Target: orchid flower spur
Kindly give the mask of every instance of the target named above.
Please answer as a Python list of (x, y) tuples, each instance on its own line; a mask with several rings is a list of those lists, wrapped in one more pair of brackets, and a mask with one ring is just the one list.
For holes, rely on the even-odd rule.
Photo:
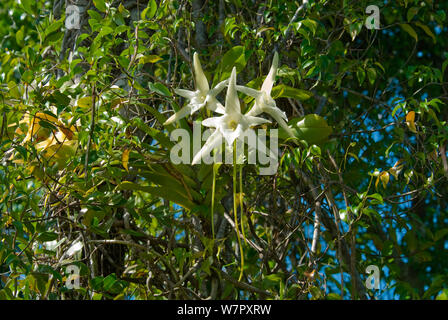
[(209, 154), (212, 150), (222, 145), (222, 139), (223, 137), (230, 147), (236, 139), (243, 136), (249, 130), (254, 130), (250, 128), (265, 123), (270, 123), (270, 121), (265, 119), (249, 115), (242, 115), (236, 88), (236, 69), (234, 66), (230, 77), (227, 92), (225, 106), (225, 111), (223, 115), (219, 117), (212, 117), (201, 121), (204, 126), (215, 128), (214, 132), (210, 136), (205, 143), (203, 147), (194, 157), (192, 164), (198, 164), (203, 155)]
[(193, 91), (182, 89), (175, 89), (176, 94), (189, 99), (189, 103), (168, 119), (163, 125), (167, 125), (172, 123), (192, 114), (205, 106), (210, 110), (223, 114), (224, 112), (224, 108), (220, 102), (215, 97), (226, 87), (228, 79), (219, 83), (212, 89), (210, 89), (208, 81), (204, 73), (197, 53), (194, 53), (193, 60), (193, 64), (196, 86), (197, 90)]
[(251, 110), (247, 114), (247, 116), (256, 116), (262, 113), (266, 113), (273, 117), (281, 127), (285, 129), (291, 137), (295, 137), (293, 133), (287, 123), (288, 120), (286, 114), (276, 106), (275, 100), (271, 97), (271, 93), (278, 67), (278, 54), (279, 53), (275, 52), (272, 65), (268, 74), (264, 82), (263, 82), (261, 90), (254, 89), (243, 86), (237, 86), (237, 90), (245, 94), (255, 98), (255, 103)]

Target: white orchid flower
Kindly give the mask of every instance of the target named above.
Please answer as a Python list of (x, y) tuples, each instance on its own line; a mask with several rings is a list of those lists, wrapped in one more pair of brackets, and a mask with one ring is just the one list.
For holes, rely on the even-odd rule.
[(210, 110), (223, 114), (224, 112), (224, 108), (220, 102), (215, 97), (226, 87), (228, 79), (217, 84), (214, 88), (210, 90), (208, 81), (204, 73), (197, 53), (194, 53), (193, 60), (193, 64), (196, 87), (196, 91), (192, 91), (183, 89), (175, 89), (174, 91), (179, 95), (188, 99), (189, 99), (189, 103), (168, 119), (163, 125), (167, 125), (179, 120), (194, 113), (205, 106)]
[(266, 113), (276, 120), (279, 125), (287, 131), (290, 136), (295, 137), (293, 133), (287, 123), (288, 119), (285, 113), (277, 107), (275, 102), (271, 95), (272, 88), (274, 83), (277, 72), (278, 66), (278, 54), (279, 53), (275, 52), (272, 65), (268, 74), (264, 82), (263, 82), (261, 90), (254, 89), (243, 86), (237, 86), (237, 90), (245, 94), (255, 98), (255, 103), (251, 110), (246, 114), (249, 116), (256, 116), (262, 113)]
[(270, 123), (270, 121), (265, 119), (249, 115), (242, 115), (236, 88), (236, 69), (234, 66), (230, 77), (227, 92), (225, 106), (225, 111), (223, 115), (219, 117), (212, 117), (201, 121), (204, 126), (215, 128), (215, 129), (211, 136), (208, 138), (203, 147), (195, 156), (191, 164), (198, 164), (203, 155), (209, 154), (212, 150), (221, 146), (223, 137), (230, 147), (238, 137), (243, 138), (248, 130), (254, 130), (250, 128), (265, 123)]

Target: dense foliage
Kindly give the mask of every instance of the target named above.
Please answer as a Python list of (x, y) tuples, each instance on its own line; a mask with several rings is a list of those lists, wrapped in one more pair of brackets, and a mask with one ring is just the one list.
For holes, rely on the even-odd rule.
[[(448, 73), (447, 2), (426, 0), (368, 1), (331, 0), (309, 1), (214, 0), (168, 1), (156, 0), (4, 0), (0, 2), (0, 299), (427, 299), (448, 299), (448, 166), (446, 149), (448, 133)], [(179, 127), (191, 132), (194, 123), (192, 116), (164, 126), (165, 121), (188, 102), (174, 92), (175, 88), (196, 89), (192, 56), (197, 51), (205, 74), (213, 86), (228, 78), (235, 66), (238, 84), (259, 90), (272, 64), (274, 52), (278, 52), (279, 66), (272, 94), (300, 141), (279, 136), (279, 167), (275, 175), (259, 175), (259, 165), (205, 165), (173, 164), (170, 160), (171, 141), (170, 132)], [(66, 6), (72, 3), (80, 8), (80, 29), (66, 29)], [(380, 8), (380, 29), (370, 29), (365, 26), (369, 4)], [(366, 287), (369, 265), (380, 269), (380, 290)], [(239, 95), (243, 112), (254, 106), (253, 98)], [(200, 120), (210, 116), (210, 110), (202, 109), (194, 117)], [(218, 97), (224, 103), (225, 89)]]

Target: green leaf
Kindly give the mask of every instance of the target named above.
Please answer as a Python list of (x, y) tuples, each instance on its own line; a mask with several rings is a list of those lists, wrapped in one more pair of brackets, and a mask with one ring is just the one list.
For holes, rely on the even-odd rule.
[(361, 32), (363, 26), (364, 26), (363, 22), (354, 22), (349, 25), (349, 29), (352, 40), (353, 41), (355, 40), (357, 35)]
[(408, 10), (407, 15), (407, 21), (410, 22), (417, 13), (419, 11), (419, 7), (412, 7)]
[(58, 20), (53, 23), (45, 29), (45, 35), (48, 35), (52, 33), (57, 31), (61, 31), (61, 28), (64, 22), (62, 20)]
[[(154, 170), (149, 171), (143, 171), (138, 174), (142, 176), (149, 181), (166, 189), (174, 191), (180, 194), (186, 194), (185, 188), (181, 181), (176, 179), (160, 166), (154, 164)], [(200, 194), (194, 190), (189, 188), (188, 191), (193, 197), (196, 201), (202, 199)]]
[(303, 101), (308, 99), (313, 96), (312, 92), (302, 89), (293, 88), (283, 84), (280, 84), (272, 89), (272, 96), (275, 98), (281, 98), (279, 97), (287, 98), (291, 98), (301, 100)]
[(41, 127), (46, 128), (52, 130), (57, 130), (57, 127), (52, 123), (48, 121), (44, 120), (39, 120), (38, 123)]
[(396, 113), (399, 109), (401, 109), (406, 106), (406, 103), (403, 104), (405, 105), (399, 104), (397, 104), (394, 108), (392, 112), (391, 116), (394, 117)]
[(282, 280), (282, 274), (278, 273), (276, 274), (271, 274), (264, 277), (263, 282), (263, 287), (268, 289), (273, 288), (274, 288), (279, 285), (279, 284)]
[(101, 300), (103, 295), (99, 293), (94, 293), (92, 297), (92, 300)]
[(22, 26), (17, 32), (15, 36), (17, 44), (20, 46), (23, 46), (24, 44), (24, 27)]
[(442, 239), (445, 238), (446, 235), (448, 235), (448, 228), (444, 228), (444, 229), (437, 230), (434, 236), (434, 240), (437, 241)]
[(120, 190), (140, 191), (149, 193), (157, 197), (163, 198), (173, 202), (189, 210), (196, 206), (192, 201), (190, 201), (187, 197), (167, 188), (146, 186), (142, 186), (138, 184), (128, 181), (123, 181), (116, 187)]
[(102, 27), (97, 37), (99, 39), (105, 36), (114, 32), (114, 30), (110, 27), (105, 26), (103, 27)]
[(442, 77), (443, 75), (444, 74), (446, 69), (448, 65), (448, 59), (444, 61), (442, 65)]
[(426, 34), (432, 38), (434, 45), (436, 42), (436, 38), (432, 31), (428, 28), (429, 27), (425, 25), (418, 21), (415, 24), (421, 28)]
[(440, 292), (436, 298), (436, 300), (448, 300), (448, 289), (445, 289), (441, 292)]
[(142, 103), (138, 103), (136, 104), (144, 108), (148, 111), (157, 119), (160, 124), (162, 124), (166, 121), (166, 117), (155, 108), (152, 106)]
[(417, 34), (412, 27), (408, 24), (400, 24), (400, 27), (415, 39), (415, 41), (418, 41), (418, 36)]
[(376, 193), (374, 194), (369, 195), (366, 197), (371, 198), (377, 200), (377, 202), (372, 202), (372, 204), (383, 204), (384, 201), (383, 198), (380, 194)]
[(25, 160), (27, 160), (27, 152), (26, 148), (20, 145), (15, 145), (14, 147), (20, 154), (23, 158)]
[(23, 8), (26, 12), (32, 16), (34, 16), (34, 8), (33, 8), (36, 3), (34, 0), (21, 0), (21, 3)]
[(376, 79), (377, 73), (376, 74), (376, 69), (372, 68), (368, 68), (367, 70), (367, 74), (369, 81), (370, 84), (373, 85)]
[(89, 10), (87, 11), (89, 16), (93, 19), (97, 20), (98, 22), (102, 21), (103, 18), (102, 18), (101, 14), (94, 10)]
[(107, 8), (105, 4), (105, 1), (103, 0), (93, 0), (93, 2), (96, 8), (101, 11), (104, 12), (106, 12)]
[(328, 294), (326, 298), (328, 299), (326, 300), (341, 300), (341, 296), (339, 294), (335, 293), (331, 293), (329, 294)]
[[(239, 74), (243, 70), (247, 63), (247, 59), (250, 57), (250, 52), (246, 52), (244, 46), (235, 46), (224, 54), (220, 63), (218, 67), (219, 72), (215, 75), (214, 80), (214, 84), (229, 77), (234, 66)], [(220, 74), (220, 78), (218, 80), (218, 74)]]
[[(305, 140), (309, 144), (316, 144), (321, 143), (326, 141), (328, 137), (333, 131), (332, 127), (328, 126), (326, 120), (320, 116), (315, 114), (309, 114), (302, 118), (296, 118), (289, 121), (289, 126), (295, 135), (299, 140)], [(279, 138), (287, 140), (289, 136), (283, 128), (279, 128)]]
[(358, 77), (359, 85), (361, 86), (365, 79), (366, 75), (365, 71), (360, 66), (357, 71), (357, 79)]
[(144, 9), (142, 13), (142, 19), (145, 20), (149, 19), (148, 20), (153, 18), (157, 10), (157, 4), (155, 0), (151, 0), (148, 5), (147, 8)]
[(168, 88), (164, 85), (161, 83), (155, 83), (149, 82), (148, 85), (149, 89), (152, 91), (164, 96), (170, 96), (172, 95)]
[(149, 126), (140, 118), (133, 118), (131, 122), (132, 124), (152, 137), (159, 142), (162, 146), (166, 148), (170, 148), (174, 145), (168, 137), (162, 132), (156, 129)]
[(318, 27), (318, 23), (314, 20), (310, 19), (306, 19), (299, 22), (299, 25), (303, 24), (305, 26), (312, 32), (314, 36), (316, 32)]
[(45, 231), (46, 232), (42, 232), (37, 238), (39, 241), (44, 242), (56, 240), (58, 237), (58, 235), (57, 234), (53, 232)]
[(27, 70), (22, 74), (21, 78), (24, 82), (29, 83), (31, 83), (33, 81), (34, 77), (34, 75), (32, 71), (31, 70)]
[(393, 252), (394, 246), (393, 242), (389, 240), (386, 240), (383, 245), (381, 252), (383, 256), (391, 256)]
[(114, 285), (117, 281), (116, 275), (115, 274), (111, 274), (104, 278), (103, 282), (103, 286), (104, 290), (109, 291)]

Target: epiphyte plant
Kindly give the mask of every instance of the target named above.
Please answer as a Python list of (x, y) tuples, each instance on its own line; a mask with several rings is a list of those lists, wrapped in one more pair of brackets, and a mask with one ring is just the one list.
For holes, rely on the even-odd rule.
[[(286, 131), (289, 136), (295, 137), (287, 123), (288, 119), (285, 113), (277, 107), (275, 101), (271, 96), (271, 92), (277, 72), (279, 56), (276, 51), (270, 70), (260, 90), (237, 85), (236, 80), (237, 74), (234, 66), (229, 78), (219, 83), (211, 89), (204, 73), (197, 52), (193, 57), (193, 68), (196, 90), (192, 91), (181, 89), (174, 90), (177, 94), (189, 100), (188, 104), (170, 117), (163, 125), (168, 125), (188, 116), (205, 107), (209, 110), (221, 114), (217, 117), (209, 117), (201, 121), (202, 125), (213, 129), (212, 133), (198, 153), (194, 156), (192, 164), (199, 164), (202, 158), (222, 146), (223, 140), (227, 148), (233, 147), (233, 206), (234, 216), (241, 261), (239, 279), (243, 277), (244, 259), (243, 250), (241, 242), (237, 215), (238, 201), (242, 212), (243, 201), (242, 196), (242, 165), (239, 165), (239, 194), (237, 194), (237, 164), (241, 163), (237, 160), (237, 141), (246, 142), (245, 137), (250, 134), (255, 135), (253, 127), (263, 124), (271, 123), (271, 121), (257, 116), (263, 113), (267, 113)], [(252, 108), (244, 115), (241, 111), (241, 106), (237, 91), (255, 98)], [(213, 178), (211, 207), (212, 233), (214, 242), (214, 201), (216, 174), (219, 167), (215, 167), (216, 163), (213, 168)], [(227, 92), (224, 106), (218, 101), (217, 96), (227, 85)], [(241, 214), (241, 228), (243, 239), (245, 239), (243, 218)], [(257, 145), (266, 151), (264, 144), (257, 137)], [(273, 153), (268, 151), (270, 157)]]

